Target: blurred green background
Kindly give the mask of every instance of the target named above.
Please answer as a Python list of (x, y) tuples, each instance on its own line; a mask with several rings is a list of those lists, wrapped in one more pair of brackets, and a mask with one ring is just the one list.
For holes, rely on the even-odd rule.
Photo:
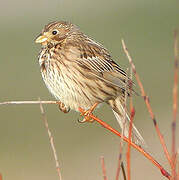
[[(148, 1), (142, 0), (93, 0), (89, 1), (85, 0), (33, 0), (29, 1), (23, 0), (1, 0), (0, 14), (1, 30), (0, 37), (1, 41), (0, 46), (1, 51), (0, 60), (0, 101), (15, 100), (37, 100), (39, 96), (43, 100), (53, 100), (41, 78), (37, 57), (40, 46), (34, 43), (34, 39), (38, 35), (45, 24), (55, 20), (67, 20), (76, 24), (86, 33), (107, 47), (116, 61), (125, 69), (129, 66), (121, 45), (121, 38), (125, 38), (124, 39), (134, 60), (136, 66), (147, 93), (150, 97), (152, 106), (157, 118), (160, 127), (170, 148), (171, 140), (172, 100), (173, 72), (173, 32), (174, 28), (179, 27), (179, 1), (175, 0), (152, 0)], [(55, 168), (55, 165), (47, 134), (42, 119), (38, 105), (13, 105), (11, 106), (0, 106), (0, 172), (6, 180), (25, 180), (37, 179), (39, 180), (58, 179)], [(62, 177), (67, 180), (82, 179), (90, 180), (93, 179), (102, 179), (102, 172), (100, 162), (100, 156), (104, 156), (107, 169), (107, 174), (109, 179), (114, 179), (116, 171), (119, 148), (119, 138), (109, 132), (96, 123), (90, 124), (79, 124), (77, 121), (79, 114), (75, 112), (64, 114), (54, 105), (44, 105), (50, 128), (53, 134), (62, 171)], [(147, 150), (153, 154), (155, 158), (167, 168), (169, 168), (164, 156), (151, 120), (141, 97), (137, 96), (134, 100), (136, 110), (135, 123), (146, 141), (148, 148)], [(139, 153), (132, 149), (132, 179), (165, 179), (155, 167)], [(119, 128), (109, 107), (105, 105), (96, 111), (96, 115), (119, 130)]]

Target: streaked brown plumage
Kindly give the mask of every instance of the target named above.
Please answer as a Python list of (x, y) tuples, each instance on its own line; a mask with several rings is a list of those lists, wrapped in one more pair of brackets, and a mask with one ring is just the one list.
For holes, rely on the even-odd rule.
[[(90, 38), (80, 31), (78, 27), (70, 23), (62, 21), (54, 22), (47, 24), (35, 41), (42, 44), (42, 48), (39, 55), (39, 62), (42, 76), (45, 83), (50, 92), (54, 95), (56, 99), (60, 101), (60, 108), (63, 112), (67, 112), (71, 109), (78, 111), (79, 106), (80, 107), (86, 110), (90, 109), (95, 103), (101, 103), (105, 102), (110, 105), (121, 127), (123, 128), (124, 110), (124, 97), (126, 86), (130, 80), (126, 77), (126, 73), (113, 61), (111, 56), (107, 50), (100, 44)], [(139, 143), (143, 142), (143, 139), (135, 127), (133, 127), (133, 138), (135, 142)], [(128, 129), (129, 121), (127, 121), (124, 133), (128, 137)]]

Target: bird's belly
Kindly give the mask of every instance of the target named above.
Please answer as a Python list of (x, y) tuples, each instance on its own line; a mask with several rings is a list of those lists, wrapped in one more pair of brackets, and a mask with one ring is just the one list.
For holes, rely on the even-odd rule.
[(104, 101), (104, 99), (99, 98), (96, 91), (95, 93), (95, 87), (88, 87), (87, 82), (85, 81), (89, 81), (80, 77), (80, 82), (78, 82), (79, 78), (76, 77), (76, 74), (71, 73), (71, 75), (63, 73), (63, 75), (57, 72), (54, 72), (57, 70), (49, 71), (44, 72), (42, 70), (42, 76), (45, 83), (47, 87), (53, 96), (58, 100), (65, 104), (66, 107), (71, 107), (69, 108), (78, 111), (79, 106), (80, 107), (86, 110), (88, 109), (97, 102), (100, 103)]

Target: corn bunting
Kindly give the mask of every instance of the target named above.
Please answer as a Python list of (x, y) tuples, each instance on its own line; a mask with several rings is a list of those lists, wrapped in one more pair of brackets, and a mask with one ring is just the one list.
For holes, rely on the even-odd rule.
[[(99, 104), (105, 102), (111, 107), (118, 122), (124, 131), (124, 135), (128, 138), (128, 131), (130, 119), (124, 109), (125, 92), (127, 88), (127, 94), (130, 95), (129, 86), (130, 79), (126, 75), (125, 71), (116, 63), (113, 60), (107, 49), (106, 49), (99, 43), (90, 38), (86, 35), (75, 25), (68, 22), (61, 21), (57, 22), (52, 22), (45, 26), (41, 33), (36, 39), (36, 43), (41, 43), (42, 48), (38, 56), (42, 77), (47, 87), (52, 94), (59, 102), (59, 108), (65, 113), (72, 109), (78, 111), (80, 107), (86, 110), (86, 116), (93, 111), (94, 108)], [(133, 132), (132, 130), (133, 141), (139, 144), (143, 144), (144, 140), (133, 124)], [(124, 116), (126, 116), (127, 122), (124, 124)], [(87, 117), (84, 121), (90, 120)]]

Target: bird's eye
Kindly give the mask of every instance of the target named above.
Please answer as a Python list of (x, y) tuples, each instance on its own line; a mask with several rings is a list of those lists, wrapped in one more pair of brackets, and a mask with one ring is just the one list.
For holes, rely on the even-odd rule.
[(57, 34), (57, 30), (55, 30), (51, 32), (53, 33), (51, 34), (56, 35)]

